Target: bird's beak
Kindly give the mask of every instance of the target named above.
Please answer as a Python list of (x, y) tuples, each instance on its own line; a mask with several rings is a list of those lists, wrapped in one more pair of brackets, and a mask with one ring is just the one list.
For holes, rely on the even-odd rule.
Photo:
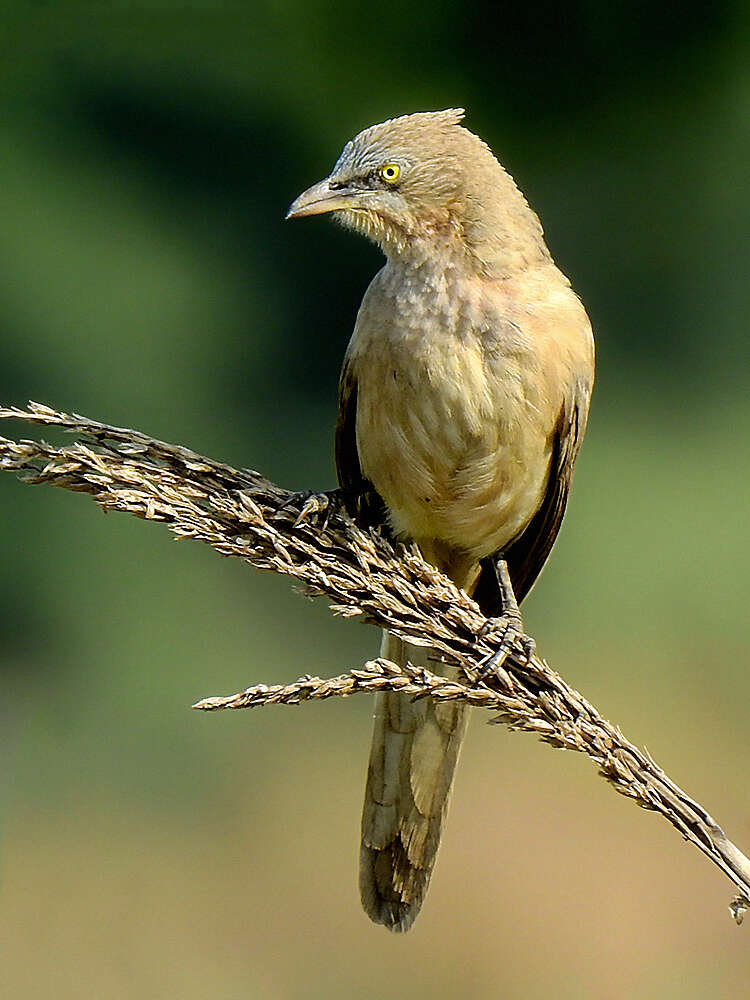
[(348, 187), (341, 187), (331, 188), (329, 177), (304, 191), (291, 205), (285, 217), (287, 219), (315, 215), (355, 207), (360, 193)]

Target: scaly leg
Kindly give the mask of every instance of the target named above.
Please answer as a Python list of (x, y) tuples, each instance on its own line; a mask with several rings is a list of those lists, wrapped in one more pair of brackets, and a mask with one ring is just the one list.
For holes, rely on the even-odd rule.
[(479, 681), (501, 667), (515, 646), (519, 641), (528, 660), (533, 655), (535, 648), (534, 640), (524, 632), (522, 618), (513, 588), (506, 561), (500, 552), (492, 561), (502, 601), (502, 613), (499, 617), (489, 618), (479, 631), (477, 638), (481, 638), (491, 631), (500, 632), (500, 639), (494, 652), (481, 663), (478, 677)]

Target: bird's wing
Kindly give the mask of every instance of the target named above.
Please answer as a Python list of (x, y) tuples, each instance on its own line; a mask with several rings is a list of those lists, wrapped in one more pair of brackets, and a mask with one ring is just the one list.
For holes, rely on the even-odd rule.
[(339, 406), (335, 437), (335, 461), (339, 483), (348, 499), (353, 501), (353, 508), (350, 512), (355, 515), (359, 523), (368, 526), (382, 525), (386, 523), (385, 505), (371, 483), (363, 474), (357, 446), (356, 427), (357, 397), (357, 382), (353, 367), (349, 359), (345, 357), (339, 383)]
[[(579, 382), (561, 409), (554, 435), (548, 482), (541, 505), (525, 529), (501, 554), (507, 563), (516, 598), (519, 603), (528, 595), (545, 564), (558, 534), (565, 511), (575, 463), (585, 432), (591, 392), (590, 382)], [(483, 560), (483, 569), (474, 596), (485, 614), (490, 616), (501, 614), (500, 600), (494, 571), (489, 563), (497, 556)]]
[(335, 437), (335, 459), (339, 485), (346, 490), (361, 491), (368, 485), (362, 473), (357, 446), (356, 433), (357, 383), (349, 358), (344, 360), (339, 383), (339, 406)]

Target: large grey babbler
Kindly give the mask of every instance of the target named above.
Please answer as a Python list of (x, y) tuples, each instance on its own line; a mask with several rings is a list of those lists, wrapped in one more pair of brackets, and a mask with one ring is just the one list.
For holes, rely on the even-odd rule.
[[(339, 482), (348, 495), (369, 496), (369, 507), (397, 537), (416, 541), (424, 555), (478, 601), (487, 616), (501, 615), (508, 634), (521, 634), (519, 607), (544, 565), (559, 530), (587, 418), (594, 375), (594, 348), (591, 327), (582, 304), (552, 260), (538, 218), (486, 144), (460, 124), (464, 111), (452, 109), (404, 116), (367, 128), (346, 144), (329, 177), (303, 193), (289, 208), (288, 218), (332, 212), (341, 222), (378, 242), (387, 259), (365, 293), (342, 368), (336, 454)], [(431, 876), (466, 721), (465, 704), (409, 701), (409, 697), (387, 692), (378, 696), (362, 823), (360, 882), (363, 905), (370, 918), (394, 930), (408, 930), (419, 912)], [(427, 664), (430, 650), (404, 643), (384, 633), (381, 655), (402, 663)]]

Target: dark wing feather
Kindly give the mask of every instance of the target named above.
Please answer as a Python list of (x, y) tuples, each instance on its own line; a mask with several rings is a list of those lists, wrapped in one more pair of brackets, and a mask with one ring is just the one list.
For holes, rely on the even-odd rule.
[(335, 438), (335, 458), (338, 480), (351, 514), (364, 526), (384, 525), (386, 521), (385, 505), (370, 481), (365, 478), (361, 468), (356, 439), (357, 383), (351, 363), (345, 358), (339, 382), (339, 407)]
[(339, 406), (335, 437), (335, 460), (339, 485), (346, 491), (360, 492), (366, 487), (360, 464), (356, 438), (357, 382), (348, 359), (344, 360), (339, 383)]
[[(527, 596), (544, 566), (559, 532), (566, 506), (575, 463), (584, 436), (590, 399), (590, 385), (579, 384), (571, 399), (564, 404), (556, 425), (547, 488), (541, 505), (526, 528), (506, 549), (502, 554), (507, 563), (516, 598), (519, 604)], [(500, 597), (492, 562), (499, 554), (483, 560), (482, 573), (474, 594), (475, 599), (488, 617), (502, 613)]]

